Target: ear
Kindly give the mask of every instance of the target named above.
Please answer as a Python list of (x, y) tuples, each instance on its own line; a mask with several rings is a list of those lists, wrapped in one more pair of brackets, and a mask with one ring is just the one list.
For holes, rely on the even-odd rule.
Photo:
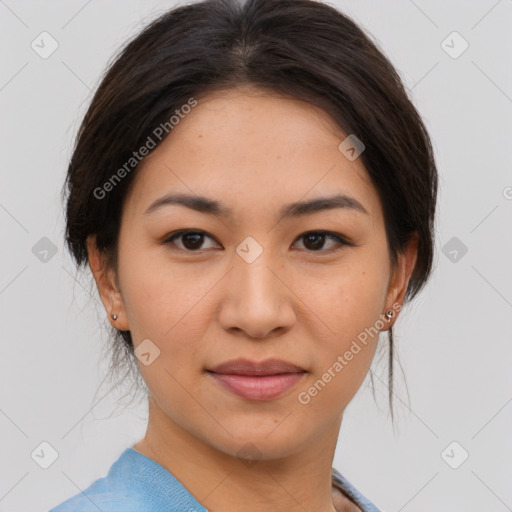
[(418, 234), (415, 232), (411, 237), (403, 253), (398, 255), (398, 264), (391, 278), (386, 299), (386, 311), (390, 309), (394, 311), (394, 315), (386, 325), (385, 331), (393, 326), (398, 316), (399, 311), (403, 305), (408, 285), (417, 260)]
[[(108, 319), (112, 326), (120, 330), (129, 330), (129, 325), (122, 295), (117, 283), (115, 269), (109, 267), (106, 255), (97, 248), (95, 235), (90, 235), (87, 239), (88, 261), (97, 286), (100, 297), (107, 313)], [(111, 316), (115, 314), (117, 315), (116, 321)]]

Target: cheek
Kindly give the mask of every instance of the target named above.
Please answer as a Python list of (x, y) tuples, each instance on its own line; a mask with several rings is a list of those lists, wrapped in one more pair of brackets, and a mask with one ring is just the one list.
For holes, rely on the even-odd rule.
[(119, 270), (123, 285), (123, 298), (130, 324), (130, 329), (135, 349), (147, 338), (157, 347), (158, 356), (147, 367), (142, 361), (137, 361), (142, 375), (153, 395), (166, 402), (166, 397), (172, 397), (173, 403), (177, 410), (190, 405), (182, 387), (190, 388), (194, 384), (201, 369), (204, 355), (201, 350), (201, 342), (205, 328), (213, 319), (211, 315), (214, 310), (209, 303), (209, 291), (218, 279), (216, 275), (202, 276), (197, 273), (174, 267), (159, 254), (150, 257), (147, 253), (142, 258), (142, 249), (139, 254), (133, 250), (129, 257), (119, 262)]
[[(154, 398), (159, 402), (160, 406), (172, 417), (172, 412), (191, 408), (190, 397), (184, 389), (191, 389), (191, 379), (196, 379), (200, 368), (200, 340), (204, 322), (210, 321), (204, 310), (205, 301), (200, 300), (206, 295), (212, 284), (208, 281), (187, 279), (187, 273), (177, 271), (159, 257), (149, 258), (147, 255), (143, 258), (133, 253), (119, 267), (123, 285), (123, 298), (130, 324), (130, 329), (135, 349), (148, 338), (154, 345), (149, 344), (151, 356), (150, 364), (144, 364), (142, 359), (137, 361), (142, 376)], [(197, 415), (201, 418), (201, 411), (197, 410)]]
[(319, 337), (316, 330), (314, 357), (316, 361), (316, 373), (303, 390), (305, 394), (301, 403), (311, 405), (311, 411), (318, 410), (319, 414), (322, 407), (331, 406), (333, 411), (339, 411), (341, 406), (347, 404), (358, 390), (370, 367), (379, 339), (379, 333), (384, 324), (381, 317), (388, 276), (381, 260), (370, 255), (331, 273), (331, 281), (310, 287), (308, 302), (315, 305), (315, 312), (318, 311), (319, 322), (329, 327), (320, 329), (327, 335)]
[(338, 341), (337, 348), (340, 348), (338, 343), (347, 343), (365, 329), (375, 325), (383, 311), (387, 288), (388, 273), (384, 263), (369, 252), (370, 254), (359, 253), (346, 264), (330, 270), (330, 278), (321, 282), (312, 283), (307, 296), (321, 320), (328, 326), (333, 337)]
[[(209, 284), (207, 279), (192, 279), (187, 270), (180, 267), (171, 265), (165, 257), (165, 253), (158, 248), (149, 250), (144, 248), (137, 250), (133, 247), (130, 252), (120, 253), (125, 255), (119, 261), (120, 278), (123, 285), (123, 299), (130, 323), (130, 329), (135, 341), (146, 338), (154, 338), (161, 341), (171, 338), (188, 322), (188, 318), (195, 306), (207, 292)], [(194, 324), (190, 324), (188, 328), (193, 328)]]

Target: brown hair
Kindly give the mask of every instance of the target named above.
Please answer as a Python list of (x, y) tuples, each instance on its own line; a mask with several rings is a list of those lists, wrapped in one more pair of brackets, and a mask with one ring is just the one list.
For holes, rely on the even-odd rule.
[[(114, 269), (117, 264), (117, 244), (123, 201), (137, 170), (137, 165), (101, 198), (95, 192), (114, 175), (151, 136), (156, 127), (168, 122), (170, 116), (190, 99), (218, 89), (227, 89), (244, 84), (308, 102), (324, 109), (347, 134), (355, 134), (366, 146), (361, 158), (382, 204), (392, 266), (413, 234), (418, 234), (418, 259), (407, 288), (406, 301), (412, 300), (426, 283), (432, 268), (434, 244), (434, 222), (438, 177), (431, 144), (426, 128), (410, 99), (398, 74), (379, 48), (350, 18), (327, 4), (309, 0), (204, 0), (174, 8), (150, 23), (121, 50), (104, 75), (80, 126), (67, 174), (66, 243), (79, 268), (87, 262), (86, 237), (95, 233), (98, 248), (105, 253)], [(130, 331), (114, 331), (114, 369), (127, 361), (136, 368)], [(393, 418), (393, 332), (389, 329), (389, 402)]]

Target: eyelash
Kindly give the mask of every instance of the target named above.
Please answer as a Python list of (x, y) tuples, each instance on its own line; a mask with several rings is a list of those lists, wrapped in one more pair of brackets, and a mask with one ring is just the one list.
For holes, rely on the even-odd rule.
[[(346, 246), (353, 246), (355, 245), (339, 234), (327, 231), (317, 230), (315, 231), (309, 231), (300, 235), (296, 240), (303, 238), (309, 235), (324, 235), (328, 238), (335, 239), (338, 243), (339, 246), (325, 250), (306, 250), (306, 252), (324, 254), (330, 254), (341, 250)], [(175, 245), (174, 240), (188, 234), (192, 234), (205, 235), (218, 243), (214, 238), (205, 231), (197, 230), (181, 230), (173, 233), (163, 241), (163, 244), (169, 245)], [(178, 250), (191, 253), (199, 253), (203, 251), (202, 249), (195, 250), (176, 248)]]

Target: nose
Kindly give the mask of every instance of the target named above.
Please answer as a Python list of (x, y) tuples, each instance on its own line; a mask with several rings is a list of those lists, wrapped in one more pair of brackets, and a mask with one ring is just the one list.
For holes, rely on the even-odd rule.
[(255, 339), (264, 339), (270, 337), (274, 334), (282, 334), (290, 329), (295, 320), (293, 301), (294, 294), (286, 284), (286, 276), (282, 266), (278, 266), (269, 251), (264, 250), (255, 261), (249, 262), (245, 260), (237, 254), (234, 255), (233, 265), (224, 282), (223, 300), (219, 314), (219, 320), (224, 329), (237, 333), (242, 333), (247, 337)]

